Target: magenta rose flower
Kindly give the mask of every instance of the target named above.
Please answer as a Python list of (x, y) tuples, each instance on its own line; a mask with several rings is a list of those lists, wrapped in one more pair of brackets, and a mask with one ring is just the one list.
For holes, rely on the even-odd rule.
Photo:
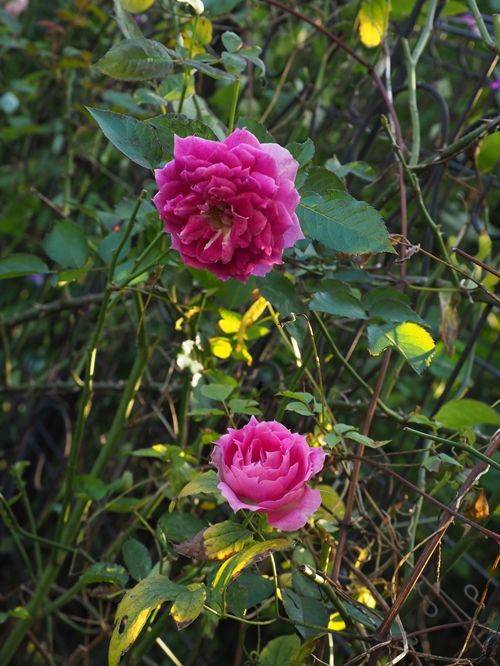
[(207, 268), (223, 281), (232, 278), (245, 282), (250, 275), (263, 276), (269, 272), (274, 264), (281, 263), (284, 249), (290, 247), (303, 236), (295, 211), (300, 199), (294, 184), (298, 164), (286, 149), (274, 143), (260, 143), (253, 134), (243, 129), (238, 129), (221, 142), (194, 137), (180, 138), (175, 136), (173, 160), (154, 172), (159, 190), (153, 200), (164, 223), (165, 230), (171, 234), (173, 248), (178, 250), (184, 262), (198, 268)]
[(321, 505), (320, 491), (312, 489), (305, 484), (324, 467), (325, 453), (322, 449), (310, 447), (302, 435), (294, 433), (276, 421), (259, 422), (252, 416), (250, 422), (241, 429), (230, 429), (215, 444), (211, 459), (212, 464), (217, 468), (219, 480), (218, 488), (234, 510), (244, 509), (265, 513), (271, 526), (287, 531), (296, 530), (304, 526), (307, 520)]

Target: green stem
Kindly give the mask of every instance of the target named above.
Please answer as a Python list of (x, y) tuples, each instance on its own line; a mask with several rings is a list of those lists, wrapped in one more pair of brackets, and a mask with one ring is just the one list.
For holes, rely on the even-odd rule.
[(473, 456), (481, 460), (497, 470), (500, 471), (500, 463), (482, 453), (469, 445), (451, 440), (432, 434), (419, 431), (409, 427), (404, 427), (403, 430), (419, 437), (423, 437), (433, 441), (446, 444), (450, 446), (458, 448), (467, 452)]
[(113, 281), (115, 269), (121, 252), (131, 233), (139, 208), (146, 193), (143, 191), (139, 197), (120, 242), (113, 253), (108, 272), (107, 284), (101, 304), (97, 323), (93, 333), (91, 341), (87, 351), (85, 379), (81, 397), (75, 430), (72, 440), (65, 483), (63, 504), (57, 532), (58, 540), (65, 525), (69, 519), (69, 510), (74, 491), (74, 483), (79, 455), (83, 438), (86, 421), (91, 409), (97, 348), (102, 335), (110, 304), (111, 297), (113, 293)]
[[(182, 112), (190, 76), (189, 67), (185, 67), (184, 72), (183, 81), (183, 85), (181, 93), (181, 97), (179, 102), (178, 113)], [(189, 61), (192, 57), (192, 54), (196, 37), (197, 30), (199, 18), (199, 15), (197, 14), (194, 20), (193, 29), (188, 53), (188, 57)]]
[(482, 17), (481, 13), (475, 0), (467, 0), (470, 9), (474, 17), (479, 31), (481, 36), (487, 47), (497, 52), (497, 49), (495, 43), (489, 34), (485, 24)]
[(240, 86), (240, 81), (238, 78), (233, 85), (233, 90), (230, 111), (228, 126), (228, 134), (231, 134), (234, 129), (236, 113), (238, 103)]
[[(149, 358), (150, 351), (146, 345), (145, 331), (141, 331), (139, 339), (140, 346), (124, 390), (114, 416), (113, 420), (106, 442), (102, 448), (91, 470), (91, 475), (99, 476), (110, 459), (114, 456), (120, 443), (123, 429), (132, 409), (139, 386)], [(15, 656), (20, 644), (34, 622), (39, 618), (43, 604), (65, 560), (65, 556), (62, 552), (59, 557), (51, 560), (43, 573), (38, 586), (32, 598), (26, 607), (29, 617), (25, 620), (19, 620), (13, 627), (0, 652), (0, 662), (3, 666), (7, 666)], [(87, 505), (87, 500), (78, 500), (72, 508), (68, 521), (64, 523), (60, 538), (61, 544), (60, 550), (67, 550), (69, 545), (75, 541), (81, 526), (81, 519)]]

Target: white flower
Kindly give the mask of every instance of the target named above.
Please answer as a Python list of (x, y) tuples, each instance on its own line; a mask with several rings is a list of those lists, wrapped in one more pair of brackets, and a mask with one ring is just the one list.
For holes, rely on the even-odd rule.
[(202, 350), (201, 341), (199, 335), (197, 335), (195, 340), (188, 339), (183, 342), (181, 346), (181, 350), (176, 359), (177, 366), (182, 370), (188, 369), (192, 375), (191, 385), (195, 388), (202, 376), (203, 364), (196, 359), (196, 350)]

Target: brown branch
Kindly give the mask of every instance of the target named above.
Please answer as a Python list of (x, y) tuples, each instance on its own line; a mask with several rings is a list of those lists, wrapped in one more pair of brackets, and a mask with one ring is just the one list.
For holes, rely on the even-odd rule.
[[(362, 457), (361, 461), (382, 471), (392, 476), (400, 482), (408, 487), (431, 503), (437, 506), (451, 516), (472, 527), (487, 537), (495, 541), (500, 542), (500, 535), (486, 528), (456, 511), (419, 488), (411, 482), (390, 468), (377, 462), (370, 458)], [(354, 455), (349, 457), (356, 460), (357, 456)]]
[[(356, 458), (353, 465), (351, 477), (346, 499), (345, 514), (339, 529), (339, 535), (332, 573), (332, 579), (337, 584), (347, 539), (347, 535), (353, 513), (355, 497), (359, 476), (361, 464), (365, 448), (363, 444), (359, 444), (356, 453)], [(362, 435), (368, 435), (376, 409), (379, 397), (392, 354), (392, 350), (387, 350), (384, 355), (378, 377), (376, 386), (371, 398), (368, 408), (363, 428)]]
[(20, 324), (26, 323), (31, 320), (40, 318), (46, 315), (69, 309), (77, 309), (92, 304), (100, 303), (103, 298), (103, 293), (91, 294), (78, 298), (62, 299), (46, 304), (37, 304), (32, 308), (16, 315), (7, 320), (0, 320), (0, 324), (7, 328), (11, 328)]
[(454, 247), (453, 251), (461, 256), (466, 259), (479, 266), (488, 272), (492, 274), (498, 278), (500, 278), (500, 272), (495, 269), (487, 264), (472, 256), (458, 247)]
[[(452, 524), (454, 517), (447, 515), (442, 518), (434, 535), (428, 542), (413, 570), (399, 593), (390, 610), (385, 617), (377, 632), (377, 636), (381, 641), (387, 636), (394, 621), (422, 574), (442, 540), (448, 528)], [(481, 460), (474, 466), (457, 493), (453, 502), (453, 511), (458, 510), (463, 499), (482, 474), (488, 469), (488, 465)], [(495, 432), (485, 453), (489, 457), (494, 455), (500, 443), (500, 429)], [(368, 662), (368, 666), (376, 666), (380, 652), (378, 650), (372, 653)]]

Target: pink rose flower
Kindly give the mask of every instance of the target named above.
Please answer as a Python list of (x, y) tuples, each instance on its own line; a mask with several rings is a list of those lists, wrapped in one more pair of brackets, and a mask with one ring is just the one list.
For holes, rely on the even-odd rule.
[(281, 263), (284, 249), (290, 247), (303, 236), (295, 211), (300, 199), (294, 184), (298, 164), (286, 149), (274, 143), (260, 143), (253, 134), (243, 129), (238, 129), (221, 142), (194, 137), (180, 138), (176, 136), (174, 144), (174, 159), (154, 172), (159, 190), (153, 200), (164, 223), (165, 230), (171, 234), (173, 248), (178, 250), (184, 262), (198, 268), (207, 268), (223, 281), (232, 277), (245, 282), (250, 275), (263, 276), (269, 272), (274, 264)]
[(234, 511), (241, 509), (266, 513), (270, 526), (287, 531), (296, 530), (304, 526), (307, 520), (321, 505), (320, 491), (311, 489), (305, 483), (323, 468), (326, 453), (322, 449), (309, 447), (304, 436), (292, 432), (276, 421), (259, 422), (252, 416), (250, 422), (241, 429), (228, 429), (228, 434), (222, 436), (215, 444), (210, 462), (217, 468), (219, 480), (218, 487)]
[(22, 13), (28, 8), (28, 0), (12, 0), (6, 4), (3, 10), (8, 14), (13, 17), (17, 17)]

